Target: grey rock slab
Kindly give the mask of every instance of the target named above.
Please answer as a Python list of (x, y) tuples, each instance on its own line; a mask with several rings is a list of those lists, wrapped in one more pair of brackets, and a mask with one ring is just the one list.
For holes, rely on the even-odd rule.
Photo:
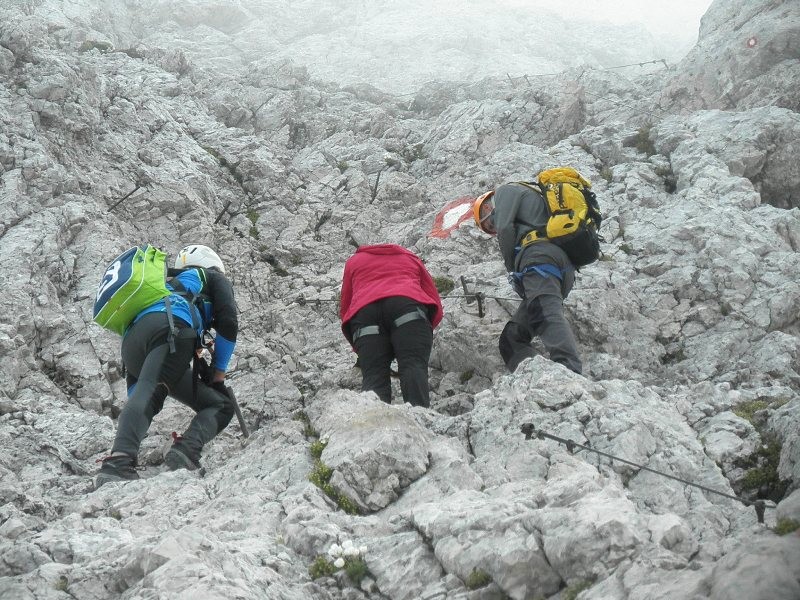
[(394, 501), (405, 488), (425, 474), (430, 464), (429, 453), (430, 437), (415, 421), (407, 416), (403, 409), (384, 404), (372, 393), (355, 394), (344, 390), (318, 400), (307, 408), (309, 418), (323, 440), (328, 440), (322, 455), (322, 462), (334, 470), (330, 484), (344, 493), (364, 511), (374, 511), (384, 508)]

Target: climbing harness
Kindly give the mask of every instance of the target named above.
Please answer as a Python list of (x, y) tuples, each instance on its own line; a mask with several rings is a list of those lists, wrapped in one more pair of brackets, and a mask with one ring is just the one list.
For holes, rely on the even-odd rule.
[(529, 273), (535, 272), (543, 277), (552, 276), (556, 277), (559, 281), (563, 281), (564, 272), (553, 264), (539, 264), (537, 265), (529, 265), (519, 272), (515, 272), (509, 273), (508, 277), (509, 283), (515, 284), (515, 282), (521, 284), (524, 276)]
[(659, 475), (702, 490), (711, 493), (730, 499), (735, 500), (747, 506), (754, 506), (758, 521), (763, 524), (765, 508), (776, 508), (775, 504), (769, 505), (762, 500), (750, 501), (698, 484), (683, 479), (612, 455), (578, 443), (572, 440), (559, 437), (535, 428), (532, 423), (523, 423), (520, 430), (525, 436), (526, 440), (530, 440), (534, 435), (539, 439), (547, 438), (565, 445), (571, 454), (575, 448), (587, 450), (616, 461)]
[[(428, 318), (424, 311), (419, 307), (416, 307), (413, 311), (403, 314), (391, 322), (392, 329), (396, 329), (403, 325), (416, 320), (428, 320)], [(381, 333), (381, 329), (379, 325), (370, 325), (361, 327), (353, 333), (353, 342), (362, 337), (369, 335), (377, 335)]]

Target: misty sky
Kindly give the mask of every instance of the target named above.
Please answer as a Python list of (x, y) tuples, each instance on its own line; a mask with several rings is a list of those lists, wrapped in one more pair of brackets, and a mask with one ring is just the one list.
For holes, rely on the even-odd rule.
[(539, 6), (552, 10), (563, 15), (574, 14), (621, 24), (632, 21), (642, 23), (653, 33), (692, 39), (696, 38), (701, 18), (711, 4), (712, 0), (533, 0), (497, 0), (502, 4), (521, 9), (530, 9)]

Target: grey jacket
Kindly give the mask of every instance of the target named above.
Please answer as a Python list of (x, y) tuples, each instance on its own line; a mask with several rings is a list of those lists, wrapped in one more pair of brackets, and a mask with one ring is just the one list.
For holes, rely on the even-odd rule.
[(530, 265), (553, 264), (569, 275), (569, 285), (562, 281), (562, 292), (565, 297), (574, 281), (574, 267), (563, 250), (549, 241), (543, 241), (532, 244), (518, 252), (517, 249), (523, 237), (533, 229), (544, 227), (549, 219), (549, 213), (543, 197), (537, 191), (516, 183), (508, 183), (497, 188), (493, 197), (495, 208), (495, 225), (501, 253), (506, 269), (510, 272), (518, 272)]

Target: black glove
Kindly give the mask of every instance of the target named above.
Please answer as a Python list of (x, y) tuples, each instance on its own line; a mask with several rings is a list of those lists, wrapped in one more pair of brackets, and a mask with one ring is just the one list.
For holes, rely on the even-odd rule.
[(210, 385), (212, 381), (214, 368), (202, 357), (195, 357), (195, 363), (198, 377), (201, 381), (207, 385)]
[(224, 381), (219, 381), (215, 382), (212, 382), (210, 385), (211, 388), (220, 393), (226, 397), (230, 399), (230, 395), (227, 387)]

